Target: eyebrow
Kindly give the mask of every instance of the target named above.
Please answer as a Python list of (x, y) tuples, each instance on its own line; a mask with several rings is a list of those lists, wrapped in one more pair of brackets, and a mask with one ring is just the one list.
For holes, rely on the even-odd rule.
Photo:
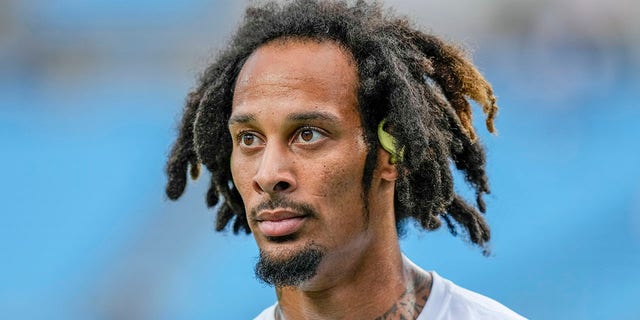
[(250, 114), (242, 114), (238, 115), (235, 115), (231, 117), (228, 121), (228, 125), (241, 124), (249, 123), (250, 122), (255, 120), (255, 119), (254, 115)]
[(302, 121), (319, 120), (334, 121), (338, 121), (337, 117), (330, 113), (319, 111), (315, 111), (311, 112), (297, 113), (287, 116), (287, 120), (292, 121)]
[[(319, 111), (315, 111), (311, 112), (307, 112), (299, 113), (292, 114), (287, 116), (287, 121), (309, 121), (313, 120), (338, 121), (337, 117), (331, 113)], [(245, 124), (256, 120), (254, 114), (239, 114), (231, 117), (228, 121), (228, 125)]]

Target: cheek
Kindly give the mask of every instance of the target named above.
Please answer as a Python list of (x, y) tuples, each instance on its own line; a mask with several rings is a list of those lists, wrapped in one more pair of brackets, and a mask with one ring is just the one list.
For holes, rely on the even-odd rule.
[(341, 159), (333, 163), (323, 165), (316, 177), (318, 180), (317, 185), (319, 188), (317, 195), (327, 198), (327, 204), (331, 206), (336, 206), (344, 208), (361, 203), (362, 183), (361, 185), (364, 160), (360, 161), (356, 159)]
[(358, 176), (351, 170), (344, 168), (339, 168), (332, 170), (327, 170), (324, 174), (331, 177), (329, 186), (332, 194), (334, 196), (344, 195), (356, 191), (354, 187), (354, 183)]
[(249, 191), (251, 187), (251, 178), (249, 173), (251, 172), (250, 167), (248, 162), (244, 161), (234, 161), (233, 153), (230, 161), (230, 165), (233, 184), (240, 194), (244, 201), (248, 191)]

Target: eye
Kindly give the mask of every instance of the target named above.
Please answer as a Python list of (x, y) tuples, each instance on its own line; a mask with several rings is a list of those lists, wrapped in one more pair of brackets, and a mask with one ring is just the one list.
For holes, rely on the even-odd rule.
[(312, 128), (310, 128), (306, 127), (299, 130), (296, 137), (294, 142), (305, 143), (312, 143), (324, 138), (324, 134), (319, 131), (319, 130)]
[(248, 132), (244, 132), (238, 135), (239, 144), (244, 147), (255, 147), (259, 145), (261, 141), (260, 140), (255, 134)]

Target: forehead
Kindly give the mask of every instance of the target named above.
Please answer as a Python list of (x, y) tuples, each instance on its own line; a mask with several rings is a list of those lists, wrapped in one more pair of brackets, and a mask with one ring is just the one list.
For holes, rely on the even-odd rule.
[(357, 107), (357, 96), (358, 78), (356, 64), (351, 54), (345, 49), (333, 41), (318, 41), (302, 39), (287, 39), (273, 41), (260, 47), (250, 55), (241, 70), (236, 81), (233, 100), (232, 114), (252, 107), (254, 112), (256, 107), (266, 108), (271, 107), (290, 107), (295, 106), (295, 102), (307, 103), (303, 107), (312, 108), (327, 105), (337, 105)]

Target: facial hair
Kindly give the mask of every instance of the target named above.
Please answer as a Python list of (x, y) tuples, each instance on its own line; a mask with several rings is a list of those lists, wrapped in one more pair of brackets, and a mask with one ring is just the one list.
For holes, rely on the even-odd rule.
[(324, 255), (324, 251), (319, 247), (313, 244), (308, 244), (301, 250), (292, 254), (287, 255), (285, 259), (279, 259), (261, 250), (258, 262), (255, 267), (255, 273), (258, 278), (265, 283), (271, 285), (278, 287), (289, 286), (298, 286), (315, 276), (319, 265)]

